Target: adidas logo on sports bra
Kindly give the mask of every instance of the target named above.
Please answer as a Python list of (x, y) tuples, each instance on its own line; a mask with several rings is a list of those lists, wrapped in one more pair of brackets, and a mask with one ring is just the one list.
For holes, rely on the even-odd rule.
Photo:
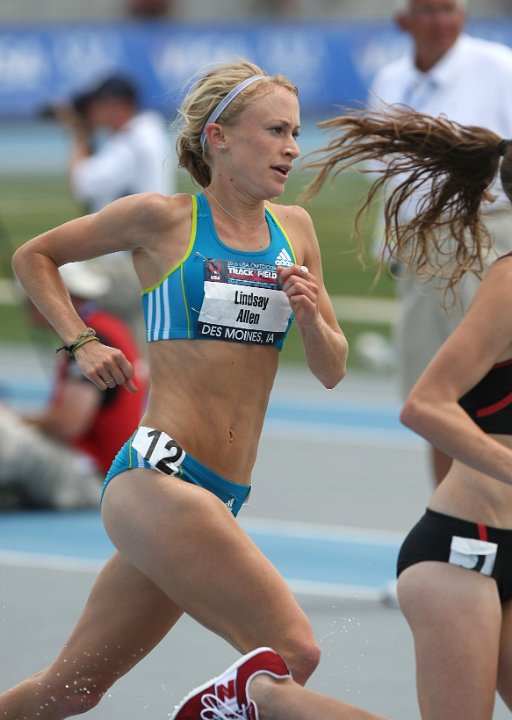
[(293, 265), (293, 261), (288, 252), (283, 248), (280, 252), (276, 258), (275, 262), (276, 266), (283, 266), (288, 267)]

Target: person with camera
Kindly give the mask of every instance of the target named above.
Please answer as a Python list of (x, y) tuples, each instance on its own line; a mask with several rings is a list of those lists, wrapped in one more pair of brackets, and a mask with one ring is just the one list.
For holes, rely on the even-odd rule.
[[(172, 141), (163, 116), (156, 111), (142, 108), (139, 87), (129, 78), (119, 73), (107, 77), (93, 87), (75, 96), (69, 105), (54, 108), (55, 117), (68, 129), (70, 142), (68, 171), (71, 193), (86, 213), (97, 212), (111, 202), (124, 196), (146, 192), (155, 192), (166, 195), (176, 192), (177, 157), (172, 148)], [(101, 299), (100, 307), (113, 313), (129, 323), (141, 347), (145, 347), (145, 336), (137, 282), (131, 259), (127, 253), (118, 252), (95, 261), (95, 270), (109, 279), (110, 291)]]

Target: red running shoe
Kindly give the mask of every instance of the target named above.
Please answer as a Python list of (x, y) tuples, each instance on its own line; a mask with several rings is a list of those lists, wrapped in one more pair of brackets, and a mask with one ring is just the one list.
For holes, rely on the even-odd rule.
[(222, 674), (189, 693), (177, 707), (172, 715), (170, 720), (258, 720), (258, 714), (256, 706), (250, 699), (248, 695), (248, 685), (253, 678), (260, 674), (266, 674), (278, 679), (292, 678), (288, 668), (282, 657), (270, 648), (261, 647), (245, 655), (232, 665)]

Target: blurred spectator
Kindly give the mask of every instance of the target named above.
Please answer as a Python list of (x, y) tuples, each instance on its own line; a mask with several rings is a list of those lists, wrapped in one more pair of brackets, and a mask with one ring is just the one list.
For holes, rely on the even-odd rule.
[[(78, 95), (73, 102), (79, 113), (61, 114), (60, 118), (67, 124), (71, 134), (70, 177), (73, 194), (90, 212), (95, 212), (114, 200), (125, 195), (148, 191), (170, 194), (175, 191), (176, 159), (164, 118), (154, 110), (140, 110), (138, 89), (130, 79), (121, 75), (111, 75), (91, 90)], [(102, 131), (108, 134), (99, 142), (95, 142), (95, 135)]]
[(151, 18), (166, 17), (171, 14), (173, 4), (172, 0), (127, 0), (126, 4), (129, 15), (140, 18)]
[(262, 15), (271, 17), (294, 18), (298, 17), (300, 14), (300, 9), (298, 0), (255, 0), (254, 5), (254, 10), (257, 15)]
[[(73, 196), (83, 205), (86, 212), (96, 212), (114, 200), (127, 195), (149, 191), (167, 195), (176, 192), (177, 158), (170, 134), (163, 117), (155, 111), (140, 109), (138, 89), (130, 78), (120, 75), (113, 75), (106, 78), (95, 87), (75, 97), (70, 105), (56, 109), (57, 118), (69, 129), (71, 140), (69, 167), (70, 184)], [(129, 323), (141, 347), (145, 347), (142, 313), (139, 298), (140, 292), (130, 256), (125, 253), (116, 253), (96, 261), (96, 270), (109, 278), (110, 290), (99, 303), (101, 307), (117, 315)]]
[[(102, 392), (82, 376), (73, 358), (63, 351), (59, 353), (52, 392), (46, 407), (34, 414), (22, 414), (0, 404), (0, 508), (25, 507), (67, 509), (98, 506), (103, 479), (119, 447), (137, 426), (144, 410), (146, 395), (145, 364), (140, 362), (140, 354), (129, 328), (117, 318), (97, 308), (95, 303), (108, 289), (109, 280), (91, 270), (88, 263), (73, 263), (61, 267), (61, 273), (75, 307), (86, 324), (93, 327), (103, 342), (121, 349), (136, 369), (138, 392), (134, 394), (119, 386)], [(38, 310), (27, 299), (30, 321), (37, 326), (50, 327)]]

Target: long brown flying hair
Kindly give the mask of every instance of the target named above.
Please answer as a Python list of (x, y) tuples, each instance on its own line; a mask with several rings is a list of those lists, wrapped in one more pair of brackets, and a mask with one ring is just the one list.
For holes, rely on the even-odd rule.
[[(501, 168), (501, 178), (504, 189), (509, 197), (512, 190), (512, 154), (496, 133), (480, 127), (463, 126), (442, 116), (433, 117), (404, 106), (382, 106), (376, 110), (363, 108), (320, 123), (319, 127), (335, 134), (327, 145), (310, 154), (306, 167), (319, 171), (303, 193), (302, 200), (308, 200), (318, 193), (329, 176), (334, 177), (344, 170), (360, 164), (362, 172), (376, 173), (366, 197), (356, 216), (356, 228), (359, 234), (360, 219), (389, 180), (394, 181), (385, 203), (385, 233), (383, 256), (405, 264), (420, 275), (442, 277), (445, 289), (452, 290), (463, 275), (469, 271), (478, 274), (482, 271), (484, 254), (489, 244), (489, 238), (481, 221), (481, 203), (493, 199), (490, 187), (500, 167), (500, 156), (505, 155)], [(413, 220), (401, 221), (401, 210), (414, 193), (416, 198), (420, 193)]]

